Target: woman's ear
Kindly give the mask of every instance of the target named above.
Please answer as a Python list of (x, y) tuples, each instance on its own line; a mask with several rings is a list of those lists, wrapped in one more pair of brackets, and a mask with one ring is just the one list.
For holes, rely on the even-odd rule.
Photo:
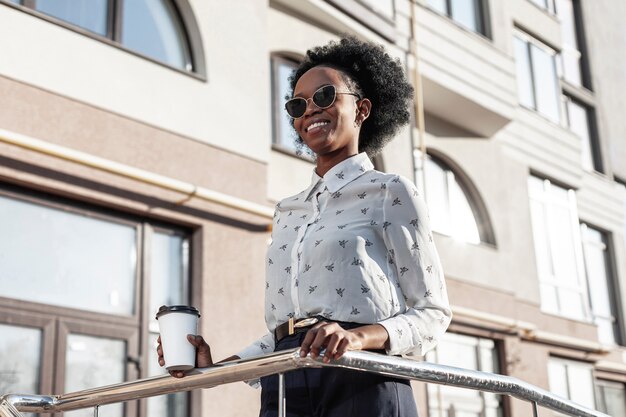
[(371, 111), (372, 104), (370, 100), (366, 98), (362, 98), (359, 103), (358, 101), (357, 112), (357, 120), (361, 123), (366, 120), (369, 116)]

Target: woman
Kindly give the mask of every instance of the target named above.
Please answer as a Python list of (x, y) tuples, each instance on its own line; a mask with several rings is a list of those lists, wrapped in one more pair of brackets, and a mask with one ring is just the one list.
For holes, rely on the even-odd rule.
[[(421, 355), (434, 346), (447, 327), (451, 317), (441, 268), (430, 230), (426, 208), (415, 186), (406, 178), (375, 171), (368, 157), (375, 155), (408, 121), (412, 90), (406, 79), (399, 61), (394, 61), (381, 47), (347, 37), (339, 42), (311, 49), (291, 79), (292, 98), (285, 105), (301, 142), (315, 154), (316, 165), (310, 187), (276, 204), (271, 245), (268, 249), (265, 316), (269, 333), (230, 359), (249, 357), (300, 346), (300, 355), (318, 357), (323, 350), (325, 362), (339, 358), (348, 350), (368, 350), (394, 355), (415, 353)], [(408, 381), (339, 369), (303, 369), (286, 374), (288, 415), (339, 416), (418, 416)], [(277, 376), (262, 378), (262, 416), (277, 415)], [(212, 364), (207, 344), (198, 336), (189, 339), (198, 349), (198, 367)], [(159, 345), (159, 363), (163, 364)]]

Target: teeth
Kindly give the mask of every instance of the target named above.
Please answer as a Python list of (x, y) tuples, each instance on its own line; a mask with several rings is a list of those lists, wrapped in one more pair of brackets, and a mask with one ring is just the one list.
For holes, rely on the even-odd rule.
[(319, 121), (321, 122), (316, 122), (312, 124), (307, 127), (307, 132), (311, 129), (318, 127), (323, 126), (330, 123), (331, 122), (325, 121)]

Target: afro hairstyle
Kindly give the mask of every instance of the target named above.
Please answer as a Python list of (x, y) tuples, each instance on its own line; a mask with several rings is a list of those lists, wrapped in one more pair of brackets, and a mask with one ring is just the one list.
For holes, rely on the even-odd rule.
[[(339, 42), (334, 42), (308, 50), (304, 59), (289, 78), (290, 90), (292, 96), (298, 80), (310, 69), (317, 66), (327, 66), (341, 71), (345, 83), (363, 98), (368, 98), (373, 105), (370, 114), (361, 127), (359, 141), (359, 152), (365, 152), (371, 157), (378, 153), (410, 119), (409, 110), (413, 95), (413, 88), (407, 80), (399, 59), (393, 59), (382, 46), (350, 36), (342, 38)], [(304, 147), (304, 141), (298, 136), (298, 145)]]

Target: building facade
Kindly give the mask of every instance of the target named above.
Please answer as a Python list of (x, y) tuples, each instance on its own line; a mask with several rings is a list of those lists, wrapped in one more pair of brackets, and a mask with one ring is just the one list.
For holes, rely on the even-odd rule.
[[(436, 242), (446, 275), (454, 317), (447, 335), (425, 360), (514, 376), (611, 415), (626, 415), (626, 118), (622, 117), (626, 87), (626, 3), (608, 0), (238, 0), (86, 1), (0, 0), (0, 392), (59, 393), (160, 374), (153, 346), (159, 330), (153, 315), (161, 304), (193, 304), (201, 310), (200, 331), (210, 343), (215, 360), (231, 355), (265, 332), (263, 310), (265, 252), (274, 203), (307, 187), (313, 166), (307, 151), (294, 146), (294, 135), (282, 110), (289, 73), (309, 48), (351, 34), (383, 45), (404, 64), (410, 80), (417, 86), (413, 122), (373, 161), (379, 170), (401, 174), (415, 181), (428, 202)], [(102, 407), (102, 416), (149, 416), (254, 415), (259, 406), (259, 393), (242, 383), (185, 394)], [(530, 404), (485, 393), (415, 383), (414, 390), (422, 416), (529, 416)]]

